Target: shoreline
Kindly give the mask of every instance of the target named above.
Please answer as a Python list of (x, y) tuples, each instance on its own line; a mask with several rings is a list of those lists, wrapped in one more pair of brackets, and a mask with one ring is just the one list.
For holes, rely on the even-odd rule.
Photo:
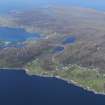
[(97, 95), (104, 95), (105, 97), (105, 93), (103, 92), (98, 92), (93, 89), (90, 89), (90, 87), (86, 87), (86, 88), (73, 80), (69, 80), (61, 77), (59, 75), (57, 76), (53, 76), (43, 75), (37, 74), (33, 74), (28, 70), (30, 69), (24, 68), (0, 68), (0, 69), (5, 70), (11, 69), (12, 70), (20, 70), (25, 71), (26, 74), (30, 76), (37, 76), (47, 78), (54, 78), (65, 81), (66, 82), (69, 84), (71, 84), (80, 88), (81, 88), (86, 91), (91, 92)]
[(36, 76), (34, 75), (38, 76), (46, 78), (46, 77), (51, 78), (56, 78), (64, 81), (68, 83), (69, 84), (73, 84), (75, 86), (82, 88), (82, 89), (87, 91), (90, 92), (91, 92), (97, 95), (105, 95), (105, 93), (103, 92), (98, 92), (93, 89), (90, 89), (90, 87), (86, 87), (86, 88), (73, 80), (71, 80), (65, 79), (59, 76), (60, 75), (56, 76), (51, 76), (45, 75), (35, 74), (31, 74), (31, 72), (26, 68), (22, 69), (25, 70), (26, 74), (33, 76)]

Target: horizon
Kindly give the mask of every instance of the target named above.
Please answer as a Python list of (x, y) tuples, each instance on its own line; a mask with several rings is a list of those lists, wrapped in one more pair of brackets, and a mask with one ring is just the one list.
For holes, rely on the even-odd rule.
[(101, 0), (101, 3), (100, 0), (77, 0), (79, 1), (75, 0), (52, 0), (54, 1), (50, 0), (4, 0), (0, 2), (0, 8), (1, 6), (0, 11), (1, 13), (6, 12), (13, 10), (18, 10), (18, 11), (30, 9), (33, 9), (37, 7), (41, 7), (56, 6), (78, 6), (76, 7), (80, 6), (78, 7), (90, 8), (98, 10), (103, 10), (104, 12), (105, 8), (104, 6), (105, 2), (104, 0)]

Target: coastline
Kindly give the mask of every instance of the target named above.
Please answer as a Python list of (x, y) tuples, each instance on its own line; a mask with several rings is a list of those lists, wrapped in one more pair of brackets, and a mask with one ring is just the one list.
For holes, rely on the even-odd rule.
[(59, 75), (57, 76), (53, 76), (43, 75), (37, 74), (33, 74), (26, 68), (22, 69), (25, 70), (26, 74), (30, 75), (33, 76), (31, 75), (36, 76), (34, 75), (38, 76), (43, 77), (47, 78), (45, 77), (52, 78), (56, 78), (64, 81), (68, 83), (68, 84), (72, 84), (83, 89), (84, 90), (89, 91), (87, 92), (91, 92), (97, 95), (105, 95), (105, 93), (103, 92), (98, 92), (93, 89), (90, 89), (90, 87), (86, 87), (86, 88), (82, 85), (81, 85), (73, 80), (69, 80), (61, 77)]
[[(85, 87), (82, 85), (81, 85), (73, 80), (69, 80), (61, 77), (59, 75), (55, 76), (51, 76), (38, 74), (33, 74), (28, 70), (30, 69), (24, 68), (0, 68), (0, 69), (4, 70), (9, 70), (7, 69), (14, 70), (21, 70), (25, 71), (26, 74), (30, 76), (37, 76), (47, 78), (56, 78), (60, 80), (62, 80), (68, 83), (69, 84), (73, 84), (75, 86), (82, 88), (82, 89), (87, 91), (90, 92), (91, 92), (97, 95), (105, 95), (105, 93), (103, 92), (98, 92), (93, 89), (90, 89), (90, 87)], [(2, 70), (0, 70), (0, 71), (1, 71)]]

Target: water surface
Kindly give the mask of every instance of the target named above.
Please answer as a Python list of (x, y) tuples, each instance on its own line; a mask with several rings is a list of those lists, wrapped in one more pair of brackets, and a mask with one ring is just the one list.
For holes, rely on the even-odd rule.
[(23, 71), (18, 70), (16, 71), (11, 70), (7, 71), (3, 70), (5, 71), (0, 71), (0, 105), (105, 105), (105, 96), (101, 95), (96, 95), (91, 92), (88, 92), (84, 90), (81, 88), (75, 86), (64, 81), (54, 78), (46, 78), (35, 76), (29, 76)]
[(57, 46), (57, 48), (56, 46), (53, 50), (53, 54), (54, 53), (62, 52), (64, 49), (64, 47)]
[(63, 44), (71, 44), (76, 42), (76, 38), (73, 36), (69, 36), (65, 38), (63, 42)]
[(7, 41), (9, 41), (14, 42), (19, 41), (17, 42), (22, 41), (33, 39), (35, 39), (36, 40), (40, 38), (40, 35), (37, 33), (31, 33), (27, 32), (23, 29), (19, 28), (10, 28), (4, 27), (0, 27), (0, 40)]

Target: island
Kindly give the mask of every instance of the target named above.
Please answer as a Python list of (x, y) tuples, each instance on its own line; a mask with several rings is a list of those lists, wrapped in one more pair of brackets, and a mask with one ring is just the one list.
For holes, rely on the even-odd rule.
[[(78, 7), (50, 7), (46, 8), (41, 8), (33, 10), (20, 12), (17, 12), (14, 14), (10, 12), (10, 13), (3, 16), (0, 16), (0, 27), (8, 28), (13, 30), (18, 28), (24, 30), (25, 32), (23, 33), (30, 33), (34, 36), (38, 35), (36, 39), (36, 37), (27, 38), (24, 40), (13, 42), (15, 41), (1, 40), (0, 43), (0, 68), (17, 68), (21, 68), (25, 70), (30, 75), (35, 75), (60, 78), (68, 82), (68, 83), (72, 83), (76, 85), (97, 93), (105, 94), (105, 20), (105, 13), (100, 11), (97, 11), (93, 9), (82, 8)], [(11, 31), (11, 33), (14, 32), (15, 31)], [(0, 34), (1, 37), (3, 35), (1, 34)]]

